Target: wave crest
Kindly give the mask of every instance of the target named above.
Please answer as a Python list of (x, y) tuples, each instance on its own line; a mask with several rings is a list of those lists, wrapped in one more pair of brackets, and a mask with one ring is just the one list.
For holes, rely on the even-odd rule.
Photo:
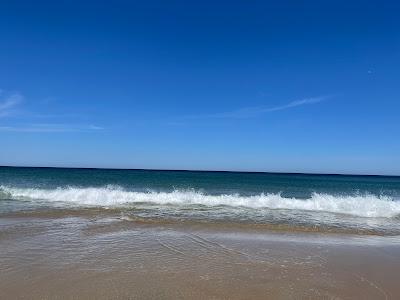
[(80, 188), (76, 187), (70, 187), (51, 189), (2, 187), (1, 186), (0, 191), (9, 195), (13, 198), (27, 198), (33, 200), (43, 200), (51, 202), (62, 202), (87, 206), (102, 206), (106, 207), (121, 206), (132, 203), (144, 203), (184, 205), (193, 205), (242, 207), (258, 209), (264, 208), (277, 209), (320, 211), (353, 215), (364, 217), (393, 217), (400, 214), (400, 203), (387, 196), (363, 195), (348, 195), (342, 196), (317, 193), (313, 193), (310, 199), (285, 198), (278, 194), (262, 194), (251, 196), (241, 196), (236, 194), (208, 195), (197, 191), (189, 190), (177, 190), (170, 192), (141, 192), (129, 191), (117, 186), (95, 187)]

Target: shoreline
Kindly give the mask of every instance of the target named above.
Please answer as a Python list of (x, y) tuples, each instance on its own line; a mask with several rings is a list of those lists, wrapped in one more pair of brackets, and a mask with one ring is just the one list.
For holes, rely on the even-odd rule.
[(109, 298), (194, 299), (266, 299), (328, 298), (343, 299), (357, 298), (370, 299), (391, 299), (400, 294), (397, 277), (400, 266), (400, 237), (359, 236), (336, 234), (260, 231), (164, 224), (150, 225), (99, 217), (93, 218), (72, 217), (50, 218), (0, 218), (0, 266), (2, 270), (0, 277), (0, 297), (40, 299), (47, 298), (70, 299), (105, 299)]
[(390, 232), (376, 229), (369, 229), (353, 227), (336, 227), (323, 224), (316, 226), (281, 223), (253, 223), (248, 221), (187, 219), (179, 218), (159, 218), (141, 217), (133, 215), (126, 215), (121, 209), (115, 208), (108, 209), (100, 208), (81, 208), (77, 209), (61, 209), (43, 210), (21, 211), (4, 213), (0, 214), (0, 218), (4, 220), (19, 220), (22, 222), (29, 219), (36, 220), (44, 219), (53, 220), (67, 218), (81, 218), (89, 221), (99, 219), (106, 219), (111, 220), (113, 224), (106, 225), (111, 228), (115, 226), (116, 230), (129, 229), (136, 226), (140, 226), (157, 227), (168, 226), (179, 230), (183, 228), (199, 230), (205, 229), (228, 232), (271, 234), (275, 233), (280, 234), (300, 234), (341, 236), (368, 237), (400, 237), (400, 233), (397, 231)]

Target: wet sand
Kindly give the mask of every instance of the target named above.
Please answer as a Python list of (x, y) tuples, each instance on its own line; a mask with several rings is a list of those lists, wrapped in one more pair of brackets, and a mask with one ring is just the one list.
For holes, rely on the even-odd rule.
[(143, 224), (112, 217), (15, 217), (0, 217), (0, 299), (322, 299), (400, 299), (400, 288), (398, 276), (400, 269), (400, 238), (326, 233), (277, 232), (258, 229), (247, 230), (221, 226), (210, 226), (179, 224)]

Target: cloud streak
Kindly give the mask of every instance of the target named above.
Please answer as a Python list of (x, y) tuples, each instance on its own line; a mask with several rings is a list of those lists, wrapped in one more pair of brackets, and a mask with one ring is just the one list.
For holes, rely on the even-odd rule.
[(9, 126), (0, 126), (0, 132), (19, 132), (42, 133), (50, 133), (71, 132), (87, 132), (100, 131), (105, 128), (94, 125), (86, 125), (64, 124), (27, 124), (29, 125)]
[(56, 118), (60, 120), (67, 117), (70, 118), (79, 116), (77, 115), (48, 115), (26, 112), (21, 114), (21, 111), (16, 115), (17, 108), (23, 100), (23, 96), (19, 93), (7, 93), (0, 89), (0, 118), (4, 117), (8, 117), (12, 119), (24, 117), (25, 121), (18, 123), (8, 121), (7, 124), (0, 124), (0, 132), (10, 132), (45, 133), (81, 132), (93, 132), (102, 130), (105, 128), (95, 125), (90, 125), (86, 124), (69, 122), (61, 123), (63, 121), (56, 123), (39, 123), (32, 121), (38, 118)]
[(263, 106), (253, 107), (247, 107), (235, 110), (224, 112), (212, 114), (208, 114), (193, 116), (189, 116), (186, 118), (193, 119), (202, 119), (206, 118), (215, 119), (234, 119), (249, 118), (256, 117), (263, 114), (278, 111), (285, 110), (301, 106), (315, 104), (323, 101), (327, 99), (327, 96), (321, 96), (319, 97), (307, 98), (290, 102), (286, 104), (278, 106), (270, 107)]
[(15, 93), (7, 95), (3, 97), (4, 93), (4, 91), (0, 90), (0, 117), (3, 117), (11, 115), (15, 108), (17, 106), (22, 102), (23, 98), (19, 93)]

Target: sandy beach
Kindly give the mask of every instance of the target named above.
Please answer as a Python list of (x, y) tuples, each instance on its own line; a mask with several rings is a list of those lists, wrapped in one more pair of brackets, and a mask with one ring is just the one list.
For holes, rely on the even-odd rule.
[(316, 299), (396, 299), (400, 294), (398, 282), (400, 242), (398, 237), (363, 236), (347, 234), (284, 232), (250, 229), (246, 230), (221, 226), (212, 226), (172, 224), (143, 224), (114, 217), (106, 217), (72, 216), (34, 217), (7, 216), (0, 219), (0, 299), (7, 299)]
[(270, 300), (327, 299), (400, 300), (400, 1), (45, 1), (0, 1), (0, 300), (100, 300), (104, 299), (173, 300)]

